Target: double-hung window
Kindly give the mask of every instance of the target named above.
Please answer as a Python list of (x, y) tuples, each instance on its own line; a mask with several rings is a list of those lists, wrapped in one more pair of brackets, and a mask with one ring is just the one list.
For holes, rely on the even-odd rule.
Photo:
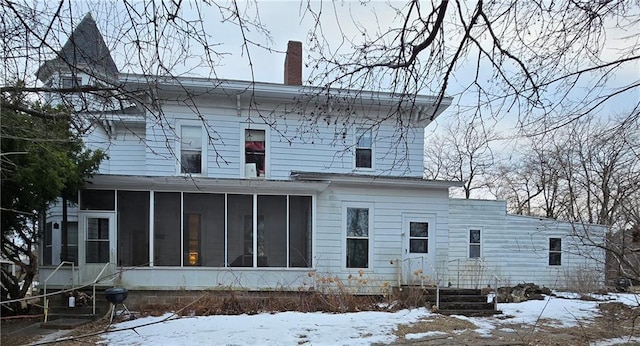
[(245, 129), (245, 177), (264, 177), (266, 173), (266, 135), (265, 130), (255, 129)]
[(549, 265), (552, 266), (560, 266), (561, 264), (562, 250), (561, 238), (549, 238)]
[(202, 127), (197, 125), (182, 125), (180, 128), (180, 173), (187, 174), (191, 173), (198, 174), (203, 173), (202, 165), (203, 161), (203, 154)]
[(373, 148), (372, 137), (372, 133), (371, 129), (367, 128), (357, 128), (356, 132), (355, 165), (356, 168), (373, 168), (372, 164)]
[(469, 258), (480, 258), (481, 256), (481, 230), (479, 229), (470, 229), (469, 232)]
[(369, 229), (369, 208), (352, 208), (350, 207), (346, 209), (346, 268), (369, 268), (369, 238), (370, 234)]

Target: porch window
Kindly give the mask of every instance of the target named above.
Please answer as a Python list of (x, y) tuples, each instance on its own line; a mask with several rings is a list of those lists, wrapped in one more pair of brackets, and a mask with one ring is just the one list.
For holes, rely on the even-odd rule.
[(225, 264), (224, 258), (225, 230), (225, 194), (184, 193), (183, 238), (184, 247), (183, 262), (184, 266), (196, 266), (223, 267)]
[(562, 249), (561, 242), (561, 238), (549, 238), (549, 265), (552, 266), (560, 266), (561, 264)]
[(428, 230), (428, 223), (424, 222), (410, 222), (409, 247), (410, 253), (428, 253), (428, 239), (429, 235)]
[(228, 234), (227, 249), (228, 254), (227, 263), (232, 267), (254, 267), (253, 258), (253, 239), (254, 235), (253, 228), (253, 195), (237, 195), (229, 194), (227, 197), (227, 210), (228, 226), (227, 230)]
[(181, 266), (181, 261), (180, 255), (181, 243), (181, 196), (179, 192), (154, 192), (154, 257), (153, 261), (155, 266)]
[(86, 255), (86, 263), (109, 263), (109, 218), (87, 218)]
[(258, 204), (257, 208), (258, 214), (257, 235), (258, 267), (287, 267), (287, 196), (281, 195), (258, 195), (257, 200)]
[(266, 173), (266, 141), (265, 130), (245, 129), (245, 177), (264, 177)]
[(289, 196), (289, 267), (311, 267), (312, 239), (312, 200), (311, 196)]
[(111, 211), (115, 210), (115, 190), (81, 190), (80, 195), (80, 210), (92, 210)]
[(202, 140), (202, 126), (190, 126), (182, 125), (180, 133), (180, 173), (194, 173), (196, 174), (203, 173), (202, 166), (202, 156), (203, 151)]
[(470, 230), (469, 231), (469, 258), (480, 258), (481, 256), (481, 230), (477, 229), (472, 229)]
[(117, 262), (119, 266), (147, 266), (149, 263), (149, 191), (117, 191), (117, 200), (118, 218), (117, 222), (118, 228)]
[(346, 265), (347, 268), (368, 268), (369, 248), (369, 208), (347, 208), (346, 216), (347, 220), (347, 242), (346, 246), (347, 250)]
[(361, 128), (357, 128), (356, 133), (356, 145), (355, 154), (356, 168), (372, 168), (372, 136), (371, 129)]

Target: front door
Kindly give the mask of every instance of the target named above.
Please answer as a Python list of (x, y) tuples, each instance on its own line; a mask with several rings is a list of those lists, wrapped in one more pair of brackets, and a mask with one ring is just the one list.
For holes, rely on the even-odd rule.
[(80, 279), (82, 283), (88, 283), (93, 282), (102, 271), (101, 277), (106, 277), (111, 278), (115, 271), (116, 251), (115, 243), (116, 239), (115, 232), (115, 213), (111, 212), (90, 212), (80, 214), (79, 253)]
[(435, 284), (437, 280), (437, 276), (435, 266), (435, 222), (433, 217), (415, 216), (403, 216), (403, 253), (402, 272), (403, 284), (408, 285)]

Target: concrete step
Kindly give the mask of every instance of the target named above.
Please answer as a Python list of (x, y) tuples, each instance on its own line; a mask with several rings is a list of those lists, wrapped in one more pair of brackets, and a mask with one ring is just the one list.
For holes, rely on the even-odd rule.
[(481, 302), (486, 303), (487, 301), (487, 297), (483, 295), (441, 295), (440, 297), (440, 301), (443, 302)]
[(502, 312), (498, 310), (465, 310), (445, 309), (441, 309), (437, 312), (444, 315), (460, 315), (470, 317), (487, 317), (492, 316), (496, 314), (501, 314)]
[(40, 328), (51, 329), (73, 329), (88, 323), (92, 321), (92, 319), (62, 317), (62, 318), (55, 319), (44, 322), (40, 324)]
[(470, 302), (442, 302), (441, 300), (439, 307), (444, 310), (462, 310), (466, 311), (485, 310), (494, 310), (494, 303)]

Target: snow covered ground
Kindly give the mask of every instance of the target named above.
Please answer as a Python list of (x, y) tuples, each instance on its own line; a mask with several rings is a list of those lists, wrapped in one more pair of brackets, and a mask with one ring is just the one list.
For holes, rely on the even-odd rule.
[[(169, 314), (159, 317), (148, 317), (115, 324), (112, 332), (103, 335), (101, 344), (108, 345), (286, 345), (369, 345), (375, 343), (389, 344), (397, 340), (393, 332), (400, 324), (412, 324), (422, 320), (432, 319), (438, 316), (425, 308), (392, 312), (365, 312), (340, 314), (288, 312), (230, 316), (226, 315), (199, 317), (180, 317)], [(492, 331), (514, 323), (533, 324), (541, 318), (547, 323), (552, 323), (557, 326), (570, 327), (581, 321), (588, 320), (598, 315), (597, 301), (585, 301), (577, 299), (576, 295), (569, 293), (558, 293), (557, 297), (548, 297), (544, 300), (499, 304), (498, 308), (504, 312), (501, 318), (489, 317), (472, 318), (461, 316), (455, 317), (470, 322), (476, 327), (475, 332), (481, 335), (491, 336)], [(596, 297), (603, 300), (622, 302), (631, 306), (639, 306), (640, 296), (627, 294), (612, 294)], [(410, 340), (446, 334), (437, 330), (422, 333), (408, 334), (405, 339)], [(602, 341), (599, 345), (613, 345), (631, 341), (627, 338)], [(631, 340), (640, 341), (640, 337)]]

